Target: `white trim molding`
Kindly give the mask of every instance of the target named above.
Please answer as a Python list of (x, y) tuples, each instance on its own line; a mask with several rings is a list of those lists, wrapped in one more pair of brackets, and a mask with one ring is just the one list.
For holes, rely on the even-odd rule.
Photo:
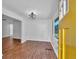
[(18, 20), (22, 21), (24, 19), (21, 17), (15, 13), (11, 11), (4, 8), (2, 8), (2, 14), (9, 16)]

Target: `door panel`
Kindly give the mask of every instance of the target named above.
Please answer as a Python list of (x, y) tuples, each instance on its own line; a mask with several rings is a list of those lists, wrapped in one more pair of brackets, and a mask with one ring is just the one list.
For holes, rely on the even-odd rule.
[[(59, 55), (59, 59), (76, 59), (76, 0), (69, 0), (69, 12), (63, 17), (63, 19), (59, 22), (59, 28), (61, 31), (58, 32), (62, 32), (59, 34), (59, 43), (61, 43), (59, 44), (59, 47), (61, 47), (61, 50), (59, 49), (59, 54), (61, 54)], [(60, 45), (61, 44), (61, 45)], [(62, 46), (62, 47), (61, 46)], [(61, 58), (60, 58), (61, 57)]]
[(58, 49), (58, 59), (62, 59), (62, 43), (61, 45), (62, 41), (62, 32), (60, 28), (59, 30), (59, 35), (58, 46), (59, 44)]
[[(70, 36), (71, 38), (70, 34), (71, 36), (70, 30), (71, 32), (70, 28), (61, 28), (63, 29), (59, 29), (59, 57), (57, 58), (62, 59), (70, 59), (68, 55), (69, 53), (68, 46), (69, 46), (71, 41), (68, 41), (71, 39)], [(70, 52), (70, 54), (71, 54), (71, 53)]]

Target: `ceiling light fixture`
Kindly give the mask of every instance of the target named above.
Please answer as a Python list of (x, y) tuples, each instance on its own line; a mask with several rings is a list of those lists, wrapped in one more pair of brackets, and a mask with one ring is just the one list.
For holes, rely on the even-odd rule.
[(36, 19), (37, 18), (39, 13), (35, 10), (30, 10), (32, 11), (27, 11), (26, 13), (28, 17), (28, 18), (32, 19)]
[(31, 12), (28, 16), (32, 19), (36, 19), (37, 15), (33, 12)]

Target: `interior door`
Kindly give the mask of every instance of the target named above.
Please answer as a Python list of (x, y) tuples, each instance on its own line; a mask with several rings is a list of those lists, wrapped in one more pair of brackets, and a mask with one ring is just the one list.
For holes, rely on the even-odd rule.
[[(60, 19), (59, 26), (59, 54), (58, 58), (61, 59), (76, 59), (76, 0), (68, 0), (67, 3), (68, 1), (67, 5), (68, 5), (67, 11), (63, 18), (62, 19), (61, 21)], [(64, 1), (65, 0), (63, 0), (63, 1)]]

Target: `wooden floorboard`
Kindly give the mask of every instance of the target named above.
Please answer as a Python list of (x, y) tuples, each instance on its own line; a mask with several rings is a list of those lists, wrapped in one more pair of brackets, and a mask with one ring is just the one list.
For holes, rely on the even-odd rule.
[[(3, 59), (57, 59), (55, 54), (50, 43), (51, 42), (44, 42), (40, 41), (42, 42), (36, 41), (26, 41), (25, 43), (21, 44), (19, 44), (21, 43), (17, 41), (19, 40), (16, 40), (7, 38), (2, 40), (3, 42), (3, 47), (2, 45), (3, 49)], [(10, 42), (10, 40), (11, 40), (11, 41)]]

